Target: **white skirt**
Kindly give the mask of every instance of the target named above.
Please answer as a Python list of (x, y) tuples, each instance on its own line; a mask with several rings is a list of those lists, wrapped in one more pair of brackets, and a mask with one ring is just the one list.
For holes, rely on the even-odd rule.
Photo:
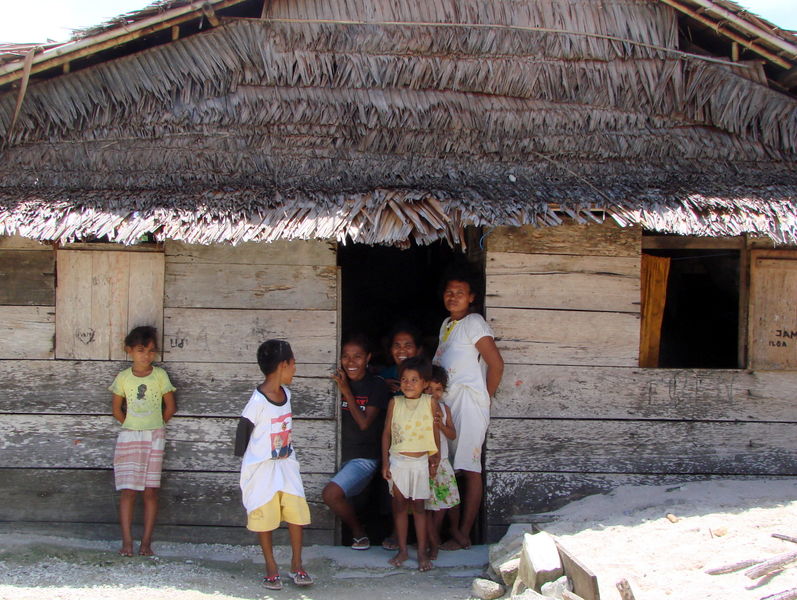
[(462, 385), (450, 385), (444, 398), (445, 403), (450, 407), (457, 435), (455, 439), (449, 441), (449, 459), (455, 471), (463, 470), (474, 472), (482, 472), (481, 455), (490, 419), (489, 398), (486, 394)]
[(431, 496), (428, 455), (413, 457), (400, 454), (390, 454), (390, 466), (391, 478), (389, 487), (391, 495), (393, 495), (393, 486), (396, 486), (405, 499), (424, 500)]

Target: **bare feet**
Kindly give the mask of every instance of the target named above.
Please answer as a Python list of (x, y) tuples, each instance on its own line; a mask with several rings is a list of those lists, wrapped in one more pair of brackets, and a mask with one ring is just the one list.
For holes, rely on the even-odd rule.
[(461, 534), (457, 533), (450, 539), (440, 545), (440, 549), (444, 551), (453, 551), (463, 549), (467, 549), (471, 547), (471, 543), (469, 539), (465, 537)]
[(154, 552), (152, 549), (150, 544), (142, 542), (139, 548), (138, 554), (141, 556), (154, 556)]
[(392, 565), (397, 567), (401, 567), (405, 561), (409, 558), (407, 550), (403, 551), (400, 551), (392, 558), (387, 562)]
[(119, 551), (119, 555), (123, 557), (129, 557), (133, 556), (133, 545), (132, 541), (130, 542), (123, 542), (121, 549)]
[(419, 567), (419, 571), (424, 572), (431, 570), (434, 567), (430, 559), (426, 557), (420, 557), (419, 555), (418, 559)]
[(438, 546), (430, 546), (428, 553), (429, 559), (430, 560), (436, 560), (438, 557)]

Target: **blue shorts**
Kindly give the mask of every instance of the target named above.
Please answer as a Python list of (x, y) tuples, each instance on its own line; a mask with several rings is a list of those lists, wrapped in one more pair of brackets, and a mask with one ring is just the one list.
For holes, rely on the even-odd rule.
[(377, 471), (380, 463), (380, 459), (360, 458), (356, 458), (350, 460), (343, 464), (340, 470), (334, 476), (331, 480), (343, 490), (346, 497), (350, 498), (357, 495), (364, 490)]

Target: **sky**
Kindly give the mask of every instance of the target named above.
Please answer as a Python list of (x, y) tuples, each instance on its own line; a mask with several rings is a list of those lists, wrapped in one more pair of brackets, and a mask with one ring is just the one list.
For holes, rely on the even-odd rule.
[[(100, 24), (112, 17), (134, 10), (143, 8), (150, 4), (150, 0), (0, 0), (3, 15), (0, 21), (0, 42), (43, 42), (49, 39), (56, 41), (66, 41), (69, 37), (72, 29), (79, 29)], [(783, 29), (797, 30), (797, 0), (736, 0), (739, 4), (772, 22)]]

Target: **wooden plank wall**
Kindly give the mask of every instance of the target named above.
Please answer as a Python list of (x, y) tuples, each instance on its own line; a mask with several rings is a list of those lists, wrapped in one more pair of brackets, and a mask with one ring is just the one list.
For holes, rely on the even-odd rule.
[[(254, 386), (263, 379), (254, 358), (258, 344), (271, 336), (291, 340), (298, 362), (294, 384), (295, 439), (313, 520), (307, 531), (307, 543), (332, 543), (335, 523), (319, 496), (336, 465), (336, 394), (328, 375), (335, 361), (337, 333), (337, 281), (335, 248), (325, 241), (215, 248), (169, 243), (165, 245), (165, 290), (163, 302), (163, 364), (177, 387), (178, 414), (169, 425), (157, 539), (251, 543), (254, 535), (244, 529), (245, 518), (238, 487), (239, 461), (232, 453), (236, 421)], [(36, 525), (48, 531), (80, 531), (82, 535), (117, 536), (117, 497), (113, 487), (112, 458), (117, 428), (111, 416), (108, 386), (125, 361), (54, 359), (54, 254), (51, 248), (0, 238), (0, 269), (5, 283), (0, 294), (0, 317), (7, 334), (0, 328), (0, 412), (4, 427), (0, 429), (0, 465), (5, 479), (0, 491), (0, 520), (5, 526)]]
[(486, 452), (486, 515), (488, 540), (499, 539), (508, 525), (590, 494), (606, 492), (620, 485), (673, 483), (709, 477), (797, 476), (796, 407), (797, 371), (752, 372), (740, 370), (646, 369), (638, 368), (641, 231), (606, 225), (599, 226), (568, 225), (551, 229), (497, 228), (487, 238), (486, 275), (487, 281), (486, 312), (507, 365), (503, 380), (493, 405)]

